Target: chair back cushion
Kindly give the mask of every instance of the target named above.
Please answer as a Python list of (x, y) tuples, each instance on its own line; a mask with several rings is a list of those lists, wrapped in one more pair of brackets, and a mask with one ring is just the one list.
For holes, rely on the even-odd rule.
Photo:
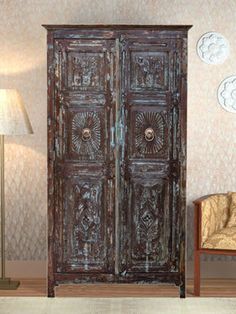
[(204, 243), (212, 234), (225, 227), (228, 221), (229, 217), (229, 199), (227, 194), (216, 194), (209, 197), (203, 201), (201, 206), (202, 214), (202, 220), (201, 224), (202, 228), (201, 241), (201, 245), (205, 244)]
[(228, 192), (228, 194), (230, 201), (229, 215), (229, 219), (227, 225), (227, 227), (232, 227), (236, 226), (236, 192)]

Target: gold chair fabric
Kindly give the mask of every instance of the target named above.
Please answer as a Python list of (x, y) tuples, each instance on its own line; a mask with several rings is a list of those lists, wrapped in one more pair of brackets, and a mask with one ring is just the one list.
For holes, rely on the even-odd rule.
[(204, 248), (211, 249), (232, 250), (236, 250), (236, 192), (229, 192), (226, 194), (218, 194), (210, 196), (202, 202), (201, 209), (202, 218), (201, 223), (201, 247)]
[(232, 227), (223, 228), (222, 230), (221, 230), (217, 232), (212, 235), (204, 242), (202, 247), (205, 248), (212, 249), (231, 250), (236, 250), (236, 226)]
[(205, 242), (211, 235), (225, 227), (229, 218), (229, 199), (227, 195), (225, 194), (216, 194), (218, 195), (213, 195), (209, 197), (202, 202), (202, 209), (201, 207), (202, 213), (202, 221), (201, 223), (202, 227), (202, 231), (201, 244), (203, 245)]

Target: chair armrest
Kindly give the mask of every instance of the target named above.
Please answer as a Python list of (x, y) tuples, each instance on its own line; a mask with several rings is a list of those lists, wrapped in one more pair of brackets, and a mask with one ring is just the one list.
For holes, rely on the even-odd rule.
[(195, 207), (195, 232), (199, 234), (197, 235), (198, 241), (198, 247), (202, 247), (203, 243), (214, 233), (224, 228), (227, 222), (229, 215), (229, 200), (226, 194), (211, 194), (202, 197), (194, 201)]
[(217, 194), (209, 194), (201, 197), (193, 201), (194, 204), (199, 204), (200, 206), (202, 202), (208, 198), (212, 196), (219, 195), (227, 195), (225, 194), (219, 193)]

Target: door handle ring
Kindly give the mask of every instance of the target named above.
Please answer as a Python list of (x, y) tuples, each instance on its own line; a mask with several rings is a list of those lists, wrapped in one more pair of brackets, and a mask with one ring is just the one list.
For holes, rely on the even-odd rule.
[(111, 127), (111, 147), (114, 148), (115, 146), (115, 127)]

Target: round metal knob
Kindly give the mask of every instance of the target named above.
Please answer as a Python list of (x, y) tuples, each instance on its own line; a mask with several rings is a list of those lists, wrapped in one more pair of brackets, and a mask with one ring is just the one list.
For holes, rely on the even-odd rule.
[(82, 131), (82, 139), (83, 141), (87, 141), (91, 139), (91, 130), (88, 128), (84, 128)]
[(153, 140), (155, 136), (154, 130), (151, 128), (147, 128), (144, 133), (145, 133), (145, 139), (148, 141), (153, 141)]

